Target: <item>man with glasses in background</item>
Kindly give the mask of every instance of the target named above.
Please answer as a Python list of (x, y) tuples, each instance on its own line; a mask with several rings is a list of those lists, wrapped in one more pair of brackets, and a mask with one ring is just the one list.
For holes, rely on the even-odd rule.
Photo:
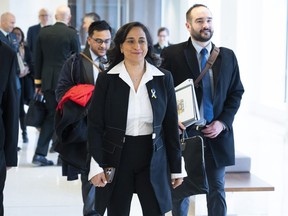
[[(56, 113), (55, 124), (56, 132), (60, 142), (55, 146), (55, 150), (58, 151), (63, 159), (62, 166), (63, 175), (67, 176), (67, 180), (74, 180), (78, 179), (78, 174), (81, 173), (82, 191), (82, 196), (84, 205), (83, 210), (83, 216), (96, 216), (98, 215), (95, 209), (95, 188), (88, 180), (88, 174), (90, 162), (90, 157), (87, 152), (87, 121), (86, 117), (89, 104), (89, 98), (87, 107), (81, 107), (76, 103), (70, 101), (62, 102), (70, 95), (77, 95), (77, 92), (82, 92), (87, 90), (91, 92), (94, 88), (99, 72), (103, 72), (107, 67), (107, 51), (110, 47), (111, 41), (111, 28), (107, 22), (102, 20), (94, 22), (89, 27), (88, 32), (87, 43), (88, 45), (82, 53), (74, 55), (66, 61), (61, 71), (58, 84), (56, 90), (56, 96), (58, 103), (58, 108), (61, 103), (65, 114), (61, 115), (61, 110), (58, 109)], [(80, 125), (80, 122), (83, 123), (77, 130), (69, 131), (70, 125)], [(71, 137), (72, 132), (74, 138), (72, 141)], [(78, 116), (84, 116), (79, 120)], [(79, 169), (79, 167), (84, 167), (83, 169)], [(79, 111), (79, 115), (75, 113)]]

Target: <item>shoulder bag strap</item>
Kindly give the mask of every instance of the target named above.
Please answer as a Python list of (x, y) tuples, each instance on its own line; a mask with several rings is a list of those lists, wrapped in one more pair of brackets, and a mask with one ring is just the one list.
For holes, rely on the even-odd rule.
[(220, 49), (218, 47), (214, 46), (214, 47), (211, 54), (208, 59), (204, 68), (201, 72), (200, 74), (194, 82), (194, 85), (197, 89), (199, 85), (198, 85), (199, 83), (202, 79), (206, 73), (213, 65), (220, 51)]
[(95, 65), (95, 62), (82, 52), (80, 52), (80, 56), (81, 55), (96, 67), (99, 71), (103, 72), (99, 67), (96, 63)]

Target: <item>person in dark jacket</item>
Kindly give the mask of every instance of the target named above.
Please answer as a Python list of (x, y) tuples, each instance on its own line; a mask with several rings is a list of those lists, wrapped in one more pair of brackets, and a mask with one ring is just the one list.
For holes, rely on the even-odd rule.
[[(88, 140), (89, 152), (92, 156), (90, 166), (89, 179), (96, 187), (96, 209), (102, 216), (107, 209), (108, 216), (129, 216), (131, 201), (134, 192), (138, 195), (144, 216), (160, 216), (171, 210), (171, 188), (179, 186), (183, 180), (179, 175), (181, 171), (181, 153), (178, 129), (178, 120), (174, 87), (171, 73), (165, 70), (156, 68), (154, 59), (151, 36), (146, 26), (138, 22), (132, 22), (124, 25), (117, 31), (114, 41), (114, 47), (109, 54), (111, 61), (108, 72), (99, 74), (88, 113)], [(115, 167), (115, 174), (111, 184), (108, 177), (112, 172)]]
[[(103, 73), (101, 64), (102, 64), (107, 62), (107, 51), (110, 47), (111, 41), (111, 28), (107, 22), (103, 20), (101, 21), (92, 22), (88, 30), (87, 44), (90, 45), (80, 54), (75, 54), (65, 62), (59, 77), (59, 81), (56, 90), (56, 98), (58, 102), (58, 107), (63, 104), (63, 108), (57, 110), (56, 114), (55, 125), (56, 131), (59, 141), (55, 146), (55, 150), (58, 151), (63, 162), (62, 167), (64, 175), (67, 175), (68, 180), (73, 180), (78, 178), (78, 174), (81, 174), (83, 206), (83, 215), (96, 216), (97, 214), (95, 207), (95, 188), (88, 180), (88, 173), (90, 161), (90, 157), (87, 151), (87, 111), (89, 103), (85, 106), (79, 106), (79, 100), (84, 103), (89, 101), (89, 97), (86, 95), (90, 93), (91, 85), (93, 89), (99, 73)], [(84, 91), (87, 88), (87, 94), (81, 95), (79, 93)], [(78, 126), (69, 131), (72, 125), (78, 125)], [(81, 92), (78, 88), (73, 93), (73, 89), (81, 87)], [(104, 64), (104, 69), (108, 66)], [(86, 97), (88, 101), (84, 101)], [(78, 100), (73, 97), (76, 96)], [(67, 100), (68, 96), (70, 100)]]
[(5, 59), (5, 61), (1, 61), (0, 68), (0, 105), (0, 147), (0, 216), (4, 216), (3, 199), (3, 193), (6, 177), (6, 173), (8, 169), (12, 167), (17, 166), (17, 154), (18, 132), (19, 106), (19, 102), (17, 99), (17, 91), (15, 79), (16, 73), (16, 65), (17, 59), (15, 51), (10, 48), (10, 47), (0, 40), (0, 59)]
[(169, 32), (168, 28), (164, 27), (160, 27), (162, 28), (159, 28), (157, 33), (158, 41), (155, 45), (154, 43), (153, 49), (154, 47), (154, 53), (160, 56), (161, 53), (164, 48), (169, 46), (171, 45), (169, 41)]
[(28, 137), (26, 125), (25, 120), (25, 116), (26, 114), (24, 108), (24, 104), (28, 105), (33, 96), (35, 91), (34, 86), (34, 72), (32, 63), (32, 59), (30, 51), (28, 47), (25, 43), (24, 40), (25, 40), (23, 31), (18, 27), (15, 27), (12, 32), (16, 35), (17, 40), (19, 44), (18, 53), (20, 59), (21, 57), (22, 66), (20, 67), (20, 71), (19, 75), (21, 86), (20, 107), (20, 111), (19, 115), (20, 125), (22, 132), (22, 137), (23, 143), (28, 143)]
[(41, 131), (40, 132), (36, 150), (32, 160), (33, 164), (41, 166), (49, 166), (55, 164), (46, 158), (48, 151), (50, 141), (54, 133), (54, 119), (57, 103), (55, 94), (55, 90), (57, 85), (60, 72), (66, 60), (74, 53), (79, 53), (80, 49), (80, 44), (78, 35), (76, 30), (68, 26), (71, 18), (71, 12), (69, 6), (61, 6), (57, 8), (55, 16), (57, 22), (53, 25), (42, 28), (37, 39), (35, 54), (35, 84), (36, 92), (43, 94), (46, 102), (45, 105), (47, 112), (47, 114), (41, 127)]
[[(237, 59), (233, 51), (222, 46), (218, 55), (211, 69), (209, 69), (199, 84), (195, 89), (199, 107), (201, 120), (195, 124), (186, 128), (189, 137), (197, 135), (202, 136), (205, 144), (205, 167), (207, 175), (209, 190), (207, 196), (207, 207), (209, 216), (226, 216), (227, 210), (224, 187), (225, 181), (225, 166), (235, 165), (235, 152), (234, 145), (233, 124), (234, 118), (239, 108), (244, 90), (241, 80)], [(211, 40), (214, 32), (213, 23), (213, 17), (211, 11), (204, 4), (197, 4), (189, 8), (186, 14), (186, 26), (191, 36), (187, 41), (167, 47), (162, 52), (162, 67), (172, 72), (174, 80), (174, 85), (177, 86), (187, 79), (191, 79), (196, 80), (210, 55), (215, 45)], [(173, 216), (187, 216), (189, 205), (189, 196), (181, 200), (173, 200)], [(183, 124), (179, 122), (180, 128), (185, 129)], [(192, 193), (194, 188), (191, 188)]]
[(44, 8), (43, 8), (39, 10), (38, 16), (39, 20), (39, 24), (34, 25), (29, 27), (27, 33), (27, 44), (33, 57), (34, 57), (33, 53), (35, 52), (37, 39), (40, 31), (41, 29), (42, 28), (48, 25), (51, 17), (48, 10)]

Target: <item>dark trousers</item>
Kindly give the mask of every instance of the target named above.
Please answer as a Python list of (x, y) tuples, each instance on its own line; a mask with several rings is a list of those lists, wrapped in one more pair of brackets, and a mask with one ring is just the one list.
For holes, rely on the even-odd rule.
[(24, 108), (24, 103), (23, 90), (21, 90), (20, 104), (19, 113), (20, 127), (22, 131), (22, 135), (27, 135), (27, 132), (25, 120), (25, 116), (26, 114)]
[(152, 142), (151, 135), (147, 136), (141, 136), (135, 137), (127, 136), (125, 142), (122, 152), (121, 159), (116, 180), (115, 185), (107, 211), (109, 216), (129, 216), (130, 209), (132, 197), (134, 192), (137, 193), (140, 203), (142, 208), (143, 216), (161, 216), (159, 205), (154, 191), (150, 179), (150, 164), (152, 153)]
[(0, 216), (3, 216), (4, 215), (3, 198), (3, 193), (5, 184), (6, 176), (6, 167), (4, 151), (2, 150), (0, 150), (0, 158), (1, 156), (0, 161)]
[(95, 209), (95, 186), (88, 181), (88, 174), (84, 173), (81, 173), (82, 192), (83, 206), (83, 215), (86, 216), (98, 216), (98, 215)]
[(43, 156), (47, 156), (50, 141), (55, 131), (54, 126), (54, 118), (57, 105), (56, 96), (55, 97), (55, 92), (51, 90), (43, 92), (45, 100), (46, 100), (45, 106), (47, 111), (47, 114), (41, 127), (36, 150), (35, 153)]
[[(226, 216), (227, 212), (227, 208), (226, 203), (224, 185), (225, 187), (225, 167), (216, 167), (214, 159), (209, 146), (209, 139), (203, 138), (206, 146), (205, 149), (205, 163), (208, 182), (209, 188), (209, 192), (206, 197), (207, 202), (208, 216)], [(182, 200), (173, 201), (173, 205), (172, 216), (187, 216), (189, 208), (189, 197), (187, 197)], [(189, 137), (197, 134), (193, 133), (189, 134), (188, 132)], [(198, 135), (202, 135), (199, 132)]]

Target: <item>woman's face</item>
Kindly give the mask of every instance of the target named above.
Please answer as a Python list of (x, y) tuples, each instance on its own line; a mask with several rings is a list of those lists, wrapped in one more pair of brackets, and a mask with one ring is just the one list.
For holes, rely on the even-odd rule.
[(19, 44), (22, 40), (22, 35), (20, 31), (21, 30), (15, 29), (14, 28), (13, 32), (16, 36), (17, 41)]
[(121, 53), (125, 54), (124, 55), (124, 60), (133, 63), (138, 63), (143, 62), (148, 51), (148, 44), (145, 32), (143, 30), (141, 27), (133, 27), (127, 35), (125, 41), (120, 46)]

